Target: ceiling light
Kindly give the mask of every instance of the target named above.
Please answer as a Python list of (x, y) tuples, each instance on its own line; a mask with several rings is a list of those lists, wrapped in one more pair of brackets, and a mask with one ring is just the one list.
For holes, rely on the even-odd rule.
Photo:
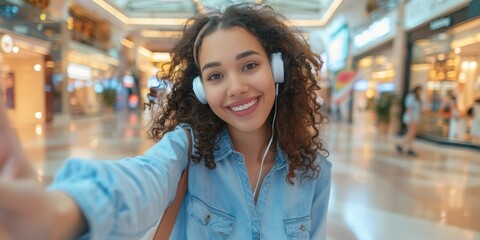
[(103, 0), (93, 0), (94, 2), (108, 12), (121, 21), (126, 25), (129, 19), (126, 15), (125, 15), (109, 4), (107, 3)]
[(329, 8), (327, 10), (323, 15), (320, 21), (321, 21), (321, 26), (327, 25), (326, 24), (330, 19), (333, 15), (342, 2), (342, 0), (334, 0), (334, 2), (330, 4)]
[(475, 61), (471, 61), (469, 64), (470, 69), (475, 69), (477, 66), (477, 62)]
[(39, 71), (43, 68), (42, 67), (40, 64), (35, 64), (33, 68), (34, 68), (34, 70), (38, 72)]
[(149, 50), (143, 47), (139, 47), (138, 50), (138, 52), (144, 55), (144, 56), (149, 57), (152, 55), (152, 52)]
[(41, 119), (42, 117), (42, 112), (36, 112), (34, 115), (36, 119)]
[[(178, 25), (183, 25), (187, 23), (187, 18), (130, 18), (105, 1), (103, 0), (93, 0), (96, 4), (125, 24), (134, 25), (157, 25), (161, 26)], [(309, 27), (322, 26), (326, 25), (335, 12), (338, 8), (342, 2), (342, 0), (333, 0), (333, 1), (320, 19), (291, 19), (285, 23), (290, 26)], [(200, 0), (193, 0), (198, 9), (197, 10), (201, 13), (205, 12), (204, 6)]]
[(166, 38), (175, 37), (179, 37), (183, 34), (179, 31), (161, 31), (147, 30), (142, 30), (139, 34), (143, 37), (150, 38), (160, 38), (164, 37)]
[(154, 62), (169, 62), (171, 61), (170, 54), (167, 52), (156, 52), (152, 53), (151, 57)]
[(124, 39), (121, 40), (121, 44), (129, 48), (133, 48), (135, 44), (131, 41), (128, 40), (124, 38)]
[(165, 26), (174, 25), (172, 26), (178, 25), (182, 25), (186, 24), (187, 20), (188, 19), (182, 18), (128, 18), (126, 23), (128, 24), (137, 25), (161, 25)]

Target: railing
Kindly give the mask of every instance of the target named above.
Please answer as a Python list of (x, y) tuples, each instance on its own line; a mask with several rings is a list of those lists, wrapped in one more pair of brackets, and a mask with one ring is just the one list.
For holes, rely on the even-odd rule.
[(422, 114), (421, 122), (419, 128), (419, 135), (436, 141), (463, 144), (471, 144), (480, 147), (480, 142), (474, 139), (469, 135), (470, 131), (471, 123), (472, 119), (468, 116), (462, 115), (454, 117), (448, 116), (444, 116), (440, 113), (426, 112)]

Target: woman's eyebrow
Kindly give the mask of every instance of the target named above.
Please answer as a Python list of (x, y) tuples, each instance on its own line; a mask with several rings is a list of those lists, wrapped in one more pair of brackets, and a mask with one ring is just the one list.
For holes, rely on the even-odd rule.
[[(241, 53), (237, 55), (236, 55), (235, 59), (238, 60), (247, 57), (251, 55), (261, 55), (257, 52), (252, 50), (248, 51), (246, 51)], [(202, 69), (202, 71), (203, 71), (208, 68), (221, 66), (221, 63), (219, 62), (211, 62), (206, 64), (205, 64)]]
[(202, 67), (202, 72), (206, 69), (208, 68), (221, 66), (221, 63), (219, 62), (212, 62), (205, 64), (203, 68)]
[(252, 50), (249, 51), (246, 51), (241, 53), (237, 55), (235, 59), (238, 60), (242, 58), (248, 57), (248, 56), (256, 54), (254, 55), (261, 55), (257, 52)]

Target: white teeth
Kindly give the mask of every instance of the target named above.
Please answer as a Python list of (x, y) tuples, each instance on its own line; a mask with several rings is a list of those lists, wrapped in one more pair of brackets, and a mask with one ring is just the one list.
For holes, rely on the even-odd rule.
[(253, 106), (257, 101), (257, 99), (255, 99), (250, 102), (243, 105), (238, 106), (234, 107), (231, 107), (232, 110), (236, 112), (245, 110)]

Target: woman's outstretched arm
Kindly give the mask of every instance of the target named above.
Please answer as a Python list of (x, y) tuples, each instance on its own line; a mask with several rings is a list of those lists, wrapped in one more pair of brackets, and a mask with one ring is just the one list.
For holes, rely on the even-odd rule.
[(46, 192), (41, 184), (36, 181), (36, 177), (34, 171), (27, 158), (19, 142), (15, 132), (11, 127), (3, 104), (0, 104), (0, 225), (11, 239), (71, 239), (80, 234), (84, 231), (86, 226), (84, 218), (78, 207), (72, 199), (66, 194), (59, 192)]

